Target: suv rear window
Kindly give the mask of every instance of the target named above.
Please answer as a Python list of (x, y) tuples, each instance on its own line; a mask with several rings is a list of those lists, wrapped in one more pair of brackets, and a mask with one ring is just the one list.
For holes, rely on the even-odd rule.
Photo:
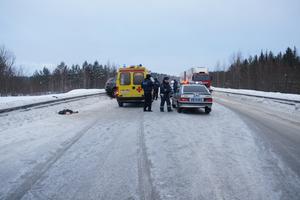
[(209, 94), (209, 93), (206, 87), (202, 85), (196, 85), (194, 86), (184, 86), (183, 91), (185, 93), (196, 93), (194, 92), (205, 94)]
[(136, 85), (141, 85), (144, 78), (144, 74), (140, 72), (136, 72), (135, 74), (134, 72), (133, 80), (133, 84)]
[(127, 72), (124, 72), (120, 73), (120, 85), (130, 85), (131, 80), (130, 75), (131, 74)]

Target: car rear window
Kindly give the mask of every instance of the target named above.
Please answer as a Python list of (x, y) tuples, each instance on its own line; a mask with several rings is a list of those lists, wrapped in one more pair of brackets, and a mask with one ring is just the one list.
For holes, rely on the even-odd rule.
[(185, 93), (196, 93), (194, 92), (205, 94), (209, 94), (209, 93), (205, 86), (200, 85), (196, 85), (194, 86), (184, 86), (183, 91)]
[(135, 74), (134, 72), (133, 80), (133, 84), (136, 85), (141, 85), (142, 82), (144, 78), (144, 74), (140, 72), (136, 72)]
[(127, 72), (124, 72), (120, 73), (120, 85), (130, 85), (131, 80), (130, 75), (131, 74)]

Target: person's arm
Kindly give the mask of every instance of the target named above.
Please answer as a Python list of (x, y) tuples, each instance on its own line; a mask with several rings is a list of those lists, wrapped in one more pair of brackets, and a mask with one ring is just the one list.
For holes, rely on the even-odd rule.
[(165, 89), (163, 85), (164, 84), (161, 84), (160, 89), (160, 93), (163, 94), (165, 93)]
[(141, 86), (142, 89), (144, 90), (143, 82), (145, 81), (142, 81)]
[(171, 95), (172, 89), (170, 85), (168, 85), (167, 90), (167, 94), (170, 95)]

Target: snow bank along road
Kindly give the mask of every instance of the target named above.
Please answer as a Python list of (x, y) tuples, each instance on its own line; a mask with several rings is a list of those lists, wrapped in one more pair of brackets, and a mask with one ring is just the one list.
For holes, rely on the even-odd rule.
[[(252, 104), (237, 108), (238, 102), (235, 98), (216, 94), (216, 101), (211, 114), (207, 115), (200, 111), (181, 113), (159, 113), (158, 102), (154, 102), (153, 113), (144, 113), (140, 107), (130, 106), (119, 108), (114, 100), (104, 96), (87, 98), (79, 101), (26, 111), (15, 111), (0, 115), (0, 199), (97, 199), (110, 200), (187, 199), (202, 199), (206, 200), (221, 199), (300, 199), (299, 159), (299, 125), (296, 121), (296, 114), (291, 116), (289, 114), (278, 116), (272, 115), (273, 110), (265, 110), (262, 115), (250, 109)], [(56, 113), (63, 108), (78, 110), (78, 114), (63, 116)], [(261, 116), (256, 120), (255, 116)]]
[(105, 94), (105, 90), (103, 89), (76, 89), (70, 91), (66, 93), (48, 95), (34, 96), (23, 96), (5, 97), (1, 97), (0, 100), (0, 114), (3, 113), (18, 110), (41, 106), (46, 105), (58, 104), (63, 103), (69, 101), (73, 101), (78, 100), (81, 98), (92, 96), (99, 94)]

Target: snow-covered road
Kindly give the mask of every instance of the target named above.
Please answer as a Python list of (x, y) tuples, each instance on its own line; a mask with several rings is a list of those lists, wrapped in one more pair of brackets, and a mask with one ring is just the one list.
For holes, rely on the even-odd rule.
[[(25, 112), (15, 111), (0, 116), (0, 199), (101, 199), (105, 200), (172, 199), (280, 199), (299, 199), (300, 193), (300, 180), (298, 174), (269, 146), (264, 141), (266, 137), (260, 137), (257, 130), (250, 127), (240, 115), (220, 104), (215, 103), (211, 114), (207, 115), (199, 111), (179, 114), (175, 112), (169, 113), (158, 112), (158, 102), (154, 102), (153, 113), (144, 113), (140, 107), (130, 106), (119, 108), (115, 100), (101, 96), (40, 109), (33, 109)], [(74, 110), (79, 110), (78, 114), (63, 116), (57, 115), (57, 111), (67, 107)]]

